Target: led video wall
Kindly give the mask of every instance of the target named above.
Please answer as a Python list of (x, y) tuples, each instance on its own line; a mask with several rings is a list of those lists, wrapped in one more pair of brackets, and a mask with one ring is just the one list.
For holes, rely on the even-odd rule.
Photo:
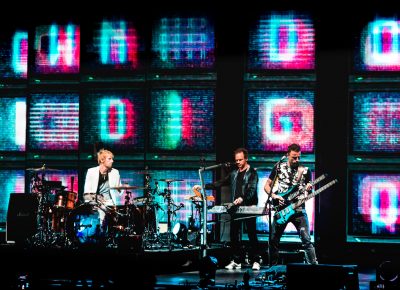
[(215, 61), (215, 47), (214, 28), (210, 20), (204, 17), (196, 17), (188, 18), (177, 17), (173, 18), (161, 18), (155, 25), (153, 30), (152, 47), (153, 58), (152, 67), (160, 69), (205, 68), (203, 69), (213, 68)]
[[(259, 180), (257, 188), (258, 192), (258, 202), (257, 207), (265, 207), (267, 200), (267, 195), (264, 190), (265, 184), (272, 170), (262, 169), (258, 169), (257, 172), (258, 172)], [(315, 217), (315, 200), (316, 199), (312, 198), (305, 203), (305, 208), (308, 216), (310, 231), (313, 236), (314, 231)], [(269, 233), (269, 228), (268, 215), (263, 215), (265, 216), (257, 217), (257, 221), (256, 228), (258, 232), (265, 233)], [(297, 231), (295, 227), (292, 223), (289, 223), (285, 230), (284, 235), (293, 235), (297, 236)], [(314, 180), (316, 175), (312, 171), (312, 179)], [(271, 215), (273, 216), (274, 211)]]
[(351, 170), (349, 173), (348, 220), (347, 240), (355, 242), (370, 242), (375, 240), (377, 242), (394, 241), (400, 242), (400, 173), (391, 171), (377, 171)]
[(2, 35), (0, 37), (0, 79), (7, 80), (18, 79), (22, 80), (26, 80), (28, 75), (28, 32), (23, 30), (15, 30), (10, 36), (6, 31), (2, 31)]
[(376, 19), (367, 24), (365, 28), (361, 32), (359, 45), (355, 54), (355, 68), (359, 71), (400, 71), (400, 21), (395, 18), (376, 18)]
[(392, 153), (399, 152), (400, 148), (400, 92), (393, 92), (387, 91), (385, 92), (355, 92), (353, 96), (353, 104), (352, 119), (353, 123), (351, 136), (352, 140), (352, 152), (359, 153)]
[(303, 153), (309, 153), (314, 151), (314, 92), (305, 90), (247, 90), (247, 121), (246, 128), (247, 132), (246, 136), (248, 149), (254, 152), (286, 152), (288, 145), (295, 143), (300, 145)]
[(0, 151), (24, 152), (26, 148), (26, 108), (27, 110), (26, 101), (26, 97), (0, 97), (0, 106), (2, 109), (2, 114), (0, 114)]
[(18, 169), (0, 169), (0, 182), (2, 185), (2, 189), (0, 193), (0, 223), (5, 223), (7, 219), (7, 215), (10, 196), (11, 193), (25, 193), (25, 171)]
[(81, 115), (81, 143), (83, 151), (92, 151), (94, 143), (101, 142), (112, 151), (144, 151), (144, 145), (145, 103), (143, 93), (136, 90), (105, 90), (105, 91), (89, 93), (82, 98), (81, 104), (83, 113)]
[(153, 90), (151, 93), (151, 114), (149, 144), (150, 150), (159, 151), (192, 152), (210, 152), (215, 149), (214, 138), (214, 107), (215, 91), (206, 89), (175, 89), (164, 89), (162, 90)]
[(274, 13), (260, 18), (255, 27), (250, 33), (249, 46), (249, 58), (248, 65), (249, 69), (276, 70), (276, 69), (307, 70), (315, 69), (315, 33), (311, 17), (291, 12), (285, 13)]
[(28, 146), (30, 150), (46, 150), (53, 151), (57, 150), (74, 151), (78, 151), (79, 139), (79, 95), (72, 93), (57, 93), (51, 94), (43, 93), (31, 94), (29, 108), (28, 129), (29, 133)]

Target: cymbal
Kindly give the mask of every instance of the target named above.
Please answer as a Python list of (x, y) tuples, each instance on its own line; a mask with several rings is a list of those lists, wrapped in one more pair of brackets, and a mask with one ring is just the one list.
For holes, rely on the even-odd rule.
[(172, 182), (181, 181), (185, 181), (182, 179), (158, 179), (158, 181), (163, 181), (168, 183)]
[(28, 168), (25, 170), (30, 171), (36, 172), (45, 171), (61, 171), (60, 169), (50, 168), (43, 166), (39, 168)]
[(122, 186), (110, 187), (110, 189), (123, 190), (133, 189), (136, 190), (144, 189), (147, 187), (141, 186), (134, 186), (124, 185), (120, 185)]

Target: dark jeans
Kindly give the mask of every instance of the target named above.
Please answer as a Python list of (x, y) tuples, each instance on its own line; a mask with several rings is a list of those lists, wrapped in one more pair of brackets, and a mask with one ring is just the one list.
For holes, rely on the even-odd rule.
[(304, 211), (293, 214), (289, 219), (287, 223), (281, 224), (277, 224), (275, 218), (272, 224), (272, 232), (270, 248), (270, 264), (275, 266), (278, 262), (279, 256), (279, 250), (280, 240), (288, 223), (293, 223), (296, 228), (302, 243), (302, 247), (305, 252), (306, 262), (310, 264), (316, 264), (317, 262), (315, 251), (314, 247), (311, 241), (308, 218), (307, 215)]
[[(237, 263), (241, 263), (244, 259), (244, 252), (248, 252), (250, 258), (252, 262), (260, 262), (260, 247), (257, 236), (256, 231), (256, 218), (246, 218), (242, 215), (233, 215), (230, 226), (230, 237), (232, 248), (232, 259)], [(245, 248), (242, 244), (240, 234), (241, 234), (242, 224), (246, 227), (249, 240), (249, 247)], [(239, 218), (239, 220), (234, 219)], [(240, 218), (245, 218), (241, 220)]]

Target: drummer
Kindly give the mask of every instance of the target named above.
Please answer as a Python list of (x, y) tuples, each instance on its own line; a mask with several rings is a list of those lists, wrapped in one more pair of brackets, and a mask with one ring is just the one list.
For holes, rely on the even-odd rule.
[(97, 204), (101, 210), (99, 210), (100, 222), (104, 227), (104, 218), (108, 207), (113, 208), (116, 204), (117, 193), (122, 194), (122, 192), (109, 188), (120, 186), (121, 182), (119, 171), (117, 169), (113, 168), (114, 156), (110, 150), (101, 149), (97, 154), (99, 166), (93, 167), (88, 169), (86, 176), (84, 188), (84, 201)]

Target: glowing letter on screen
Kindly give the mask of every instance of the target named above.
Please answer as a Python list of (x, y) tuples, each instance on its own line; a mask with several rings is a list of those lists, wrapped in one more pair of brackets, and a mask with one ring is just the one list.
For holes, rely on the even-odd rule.
[(392, 70), (400, 67), (399, 37), (399, 22), (392, 20), (376, 20), (369, 25), (364, 45), (364, 62), (368, 70), (382, 70), (387, 69)]
[(20, 74), (23, 76), (27, 76), (28, 56), (28, 33), (26, 32), (16, 32), (13, 38), (12, 45), (12, 67), (13, 69), (16, 74)]
[(133, 28), (129, 28), (127, 23), (125, 21), (113, 22), (103, 21), (101, 29), (100, 44), (100, 58), (102, 64), (124, 64), (130, 62), (133, 68), (136, 66), (138, 61), (137, 56), (138, 48), (136, 32)]
[(130, 124), (133, 124), (133, 113), (134, 115), (133, 104), (127, 99), (102, 99), (101, 102), (100, 116), (101, 128), (101, 140), (117, 140), (126, 139), (134, 135), (133, 128)]
[[(260, 108), (260, 114), (261, 118), (265, 118), (261, 123), (263, 127), (262, 130), (262, 137), (263, 143), (267, 146), (274, 146), (282, 144), (288, 144), (295, 143), (302, 144), (302, 146), (312, 148), (313, 144), (313, 138), (314, 130), (313, 125), (314, 115), (313, 106), (306, 99), (270, 99), (263, 103)], [(262, 112), (266, 112), (263, 115)]]
[(35, 48), (36, 52), (36, 63), (38, 71), (44, 72), (46, 73), (53, 72), (74, 73), (79, 72), (80, 56), (80, 32), (79, 27), (71, 24), (64, 27), (53, 24), (49, 27), (38, 27), (36, 34)]
[(379, 233), (380, 229), (385, 228), (391, 233), (395, 232), (395, 227), (399, 213), (398, 207), (400, 194), (399, 190), (400, 188), (400, 182), (398, 176), (394, 177), (390, 176), (368, 176), (363, 179), (360, 185), (360, 189), (361, 193), (360, 198), (359, 205), (361, 205), (360, 212), (365, 220), (372, 223), (372, 233)]

